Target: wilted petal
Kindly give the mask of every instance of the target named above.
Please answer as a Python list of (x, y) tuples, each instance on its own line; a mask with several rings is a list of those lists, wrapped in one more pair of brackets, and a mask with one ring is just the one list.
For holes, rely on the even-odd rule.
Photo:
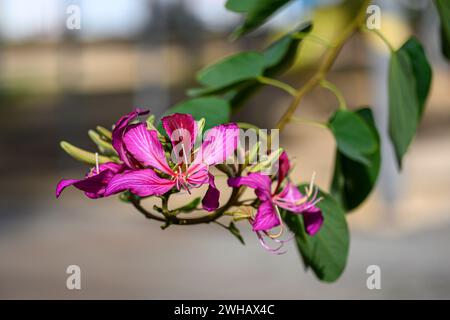
[(177, 113), (164, 117), (161, 120), (162, 124), (168, 135), (172, 143), (173, 148), (176, 150), (176, 154), (177, 158), (180, 157), (179, 161), (176, 161), (177, 163), (184, 162), (185, 157), (183, 151), (184, 149), (186, 152), (186, 159), (190, 162), (190, 155), (197, 136), (198, 128), (197, 124), (193, 117), (189, 114), (184, 114)]
[(105, 194), (107, 196), (123, 191), (128, 190), (137, 195), (143, 197), (153, 195), (161, 195), (169, 191), (175, 184), (174, 180), (170, 180), (159, 177), (152, 169), (144, 169), (142, 170), (128, 171), (117, 175), (110, 181), (106, 189)]
[(217, 126), (209, 130), (205, 138), (205, 140), (202, 144), (198, 153), (197, 153), (195, 162), (202, 162), (208, 165), (213, 165), (225, 163), (226, 159), (231, 156), (237, 147), (239, 139), (239, 127), (234, 123), (230, 123)]
[(172, 171), (167, 163), (165, 153), (161, 143), (158, 138), (158, 133), (154, 130), (148, 130), (145, 123), (141, 123), (139, 124), (131, 125), (123, 137), (124, 144), (129, 153), (137, 160), (141, 163), (147, 166), (150, 166), (163, 172), (170, 175)]
[(314, 206), (311, 206), (311, 207), (302, 213), (304, 221), (305, 229), (305, 230), (308, 234), (312, 236), (316, 234), (320, 229), (323, 223), (324, 219), (321, 211), (318, 207)]
[(280, 221), (278, 217), (277, 213), (271, 201), (263, 201), (258, 208), (257, 213), (254, 220), (253, 227), (253, 231), (264, 231), (269, 230), (276, 226), (280, 225)]
[(216, 210), (219, 206), (219, 203), (220, 193), (215, 184), (214, 177), (212, 174), (209, 174), (209, 187), (202, 201), (203, 208), (207, 211), (212, 211)]
[(136, 110), (125, 115), (121, 117), (117, 123), (116, 123), (112, 132), (112, 145), (117, 152), (121, 160), (129, 167), (133, 167), (132, 163), (128, 157), (125, 147), (123, 143), (123, 136), (127, 128), (129, 123), (135, 119), (140, 115), (148, 114), (149, 110), (136, 109)]
[(247, 176), (243, 177), (233, 177), (228, 179), (228, 185), (231, 187), (239, 187), (243, 185), (247, 186), (257, 191), (258, 198), (263, 201), (270, 199), (271, 195), (271, 180), (269, 176), (258, 173), (251, 173)]

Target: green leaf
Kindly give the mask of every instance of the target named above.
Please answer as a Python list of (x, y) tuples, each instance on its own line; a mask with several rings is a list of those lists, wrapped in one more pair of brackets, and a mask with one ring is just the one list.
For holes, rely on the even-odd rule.
[[(299, 47), (302, 41), (299, 35), (305, 35), (312, 31), (312, 24), (308, 22), (301, 25), (293, 31), (283, 36), (274, 42), (262, 52), (264, 59), (264, 71), (263, 75), (267, 77), (273, 77), (282, 73), (290, 68), (295, 61)], [(237, 109), (251, 96), (260, 88), (264, 85), (256, 81), (250, 81), (229, 92), (226, 96), (233, 110)]]
[(424, 48), (420, 43), (415, 37), (411, 37), (400, 49), (400, 51), (405, 51), (408, 55), (411, 62), (412, 68), (413, 73), (416, 84), (417, 95), (419, 104), (419, 119), (422, 115), (424, 110), (425, 103), (429, 93), (431, 85), (432, 75), (432, 70), (430, 65), (425, 54)]
[(442, 49), (441, 49), (444, 56), (447, 60), (450, 60), (450, 38), (446, 35), (444, 30), (442, 26), (441, 28), (441, 33), (440, 31), (441, 41), (441, 45)]
[(295, 61), (297, 54), (297, 50), (304, 37), (312, 31), (312, 22), (305, 22), (299, 26), (293, 31), (283, 36), (264, 50), (263, 54), (264, 56), (265, 76), (272, 76), (280, 73), (290, 68)]
[[(303, 261), (305, 268), (311, 268), (317, 277), (321, 280), (327, 282), (332, 282), (337, 280), (341, 275), (345, 268), (347, 260), (349, 248), (349, 232), (343, 208), (331, 196), (319, 190), (319, 196), (323, 198), (318, 204), (324, 217), (324, 222), (319, 232), (312, 236), (307, 235), (304, 230), (303, 216), (283, 210), (281, 215), (289, 228), (295, 235), (296, 243)], [(303, 193), (307, 185), (300, 185), (299, 190)]]
[(205, 87), (188, 90), (188, 95), (193, 96), (220, 93), (233, 87), (240, 84), (245, 81), (253, 80), (262, 75), (264, 70), (264, 59), (263, 55), (257, 52), (243, 52), (225, 58), (216, 63), (205, 68), (198, 72), (197, 77), (197, 81)]
[[(226, 100), (215, 97), (203, 97), (184, 101), (167, 110), (163, 116), (175, 113), (187, 113), (192, 115), (198, 122), (201, 118), (205, 118), (206, 122), (205, 125), (205, 129), (209, 129), (220, 124), (229, 122), (230, 114), (230, 108), (229, 104)], [(162, 130), (159, 131), (163, 132)]]
[(450, 1), (446, 0), (435, 0), (435, 4), (437, 8), (440, 17), (441, 25), (442, 50), (445, 57), (450, 61)]
[(351, 159), (338, 150), (336, 152), (335, 166), (331, 189), (332, 194), (341, 204), (347, 211), (351, 211), (361, 204), (366, 199), (373, 189), (376, 183), (379, 174), (381, 162), (380, 144), (380, 139), (373, 117), (371, 109), (367, 108), (363, 108), (355, 112), (364, 120), (371, 130), (376, 138), (377, 144), (375, 151), (371, 154), (367, 155), (369, 162), (368, 166)]
[(197, 208), (201, 201), (201, 198), (199, 197), (197, 197), (189, 203), (175, 210), (184, 213), (189, 213), (193, 211)]
[(241, 234), (239, 230), (234, 223), (234, 222), (231, 221), (229, 225), (228, 229), (244, 246), (245, 244), (245, 243), (244, 239)]
[(228, 10), (233, 11), (239, 13), (245, 14), (245, 20), (243, 24), (235, 30), (233, 34), (237, 37), (249, 32), (255, 29), (261, 25), (265, 23), (268, 18), (291, 0), (228, 0), (225, 5)]
[(370, 162), (369, 155), (373, 153), (377, 146), (377, 140), (373, 132), (364, 120), (357, 114), (351, 111), (342, 110), (338, 110), (331, 118), (329, 122), (329, 126), (336, 140), (338, 150), (349, 158), (369, 166)]
[(399, 168), (402, 166), (402, 159), (414, 137), (424, 108), (424, 104), (429, 91), (432, 76), (430, 67), (422, 47), (415, 38), (410, 38), (400, 49), (392, 54), (390, 63), (389, 76), (389, 132), (394, 148)]

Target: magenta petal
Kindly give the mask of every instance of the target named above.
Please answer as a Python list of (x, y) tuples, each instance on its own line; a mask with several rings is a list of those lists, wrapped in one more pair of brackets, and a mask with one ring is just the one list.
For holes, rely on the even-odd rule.
[[(99, 173), (105, 171), (105, 170), (109, 170), (113, 172), (113, 173), (117, 173), (123, 171), (125, 168), (123, 164), (120, 164), (112, 162), (108, 162), (99, 165)], [(97, 168), (93, 168), (92, 171), (94, 174)]]
[(243, 185), (247, 186), (253, 189), (256, 189), (257, 193), (259, 199), (263, 201), (271, 199), (271, 180), (269, 176), (258, 173), (251, 173), (247, 176), (243, 177), (233, 177), (228, 179), (228, 185), (231, 187), (239, 187)]
[(216, 210), (219, 206), (219, 202), (220, 194), (219, 190), (216, 187), (214, 180), (214, 176), (211, 174), (209, 174), (209, 187), (202, 201), (203, 208), (207, 211), (212, 211)]
[(59, 198), (63, 190), (69, 186), (71, 186), (75, 183), (81, 180), (77, 179), (62, 179), (58, 184), (56, 188), (56, 197)]
[(280, 183), (284, 180), (288, 173), (290, 169), (290, 163), (286, 152), (284, 151), (283, 151), (279, 158), (278, 165), (278, 180)]
[(280, 225), (280, 221), (278, 217), (277, 213), (271, 201), (263, 201), (258, 208), (257, 213), (254, 220), (253, 227), (253, 231), (264, 231), (269, 230), (276, 226)]
[(191, 185), (194, 186), (200, 186), (210, 181), (208, 166), (203, 164), (192, 164), (188, 169), (187, 173), (188, 173), (186, 181)]
[(123, 137), (123, 142), (130, 154), (141, 163), (147, 166), (150, 166), (163, 172), (170, 175), (172, 171), (167, 163), (165, 153), (161, 143), (158, 138), (157, 130), (148, 130), (145, 123), (141, 123), (139, 124), (131, 125)]
[(239, 139), (239, 127), (233, 123), (216, 126), (209, 130), (201, 147), (197, 154), (195, 162), (202, 162), (208, 165), (213, 165), (225, 163), (226, 159), (231, 156), (237, 147)]
[[(173, 148), (177, 151), (176, 153), (177, 157), (180, 157), (178, 163), (184, 162), (184, 157), (183, 150), (187, 151), (186, 152), (186, 159), (190, 160), (190, 155), (197, 136), (198, 131), (198, 127), (196, 122), (193, 117), (189, 114), (183, 114), (177, 113), (164, 117), (161, 120), (162, 124), (168, 135), (172, 143)], [(178, 146), (181, 142), (182, 145)]]
[(144, 170), (129, 171), (116, 175), (109, 183), (105, 192), (105, 197), (122, 191), (128, 190), (137, 195), (143, 197), (153, 195), (161, 195), (169, 191), (175, 184), (174, 180), (170, 180), (159, 177), (153, 170), (149, 169), (142, 169)]
[(132, 163), (128, 157), (125, 147), (122, 140), (129, 123), (135, 119), (140, 115), (148, 114), (149, 110), (136, 109), (136, 110), (125, 115), (121, 117), (117, 123), (116, 123), (112, 132), (112, 145), (117, 152), (120, 158), (128, 167), (132, 167)]
[(324, 219), (321, 210), (317, 207), (313, 206), (311, 207), (302, 213), (305, 227), (305, 231), (310, 235), (312, 236), (316, 234), (320, 229), (323, 223)]
[(104, 196), (105, 188), (107, 184), (112, 178), (116, 174), (110, 170), (105, 170), (97, 174), (91, 175), (83, 179), (79, 180), (70, 179), (68, 180), (61, 180), (58, 184), (56, 190), (56, 196), (59, 197), (62, 191), (67, 187), (72, 185), (80, 190), (84, 191), (86, 195), (90, 198), (94, 199), (99, 198)]

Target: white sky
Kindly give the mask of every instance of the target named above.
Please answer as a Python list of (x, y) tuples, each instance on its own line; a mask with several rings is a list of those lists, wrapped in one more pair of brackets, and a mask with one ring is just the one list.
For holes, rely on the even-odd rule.
[[(80, 35), (84, 38), (127, 37), (139, 31), (143, 26), (149, 14), (147, 0), (0, 0), (0, 36), (8, 40), (45, 39), (52, 39), (57, 38), (64, 32), (67, 6), (73, 4), (79, 4), (81, 11), (81, 26)], [(219, 30), (237, 24), (240, 19), (239, 15), (227, 11), (224, 6), (225, 0), (184, 0), (193, 14), (208, 27), (213, 30)], [(297, 0), (298, 2), (280, 14), (270, 25), (281, 25), (287, 20), (298, 20), (299, 11), (305, 10), (305, 4), (309, 5), (319, 0)], [(158, 0), (165, 4), (180, 0)]]

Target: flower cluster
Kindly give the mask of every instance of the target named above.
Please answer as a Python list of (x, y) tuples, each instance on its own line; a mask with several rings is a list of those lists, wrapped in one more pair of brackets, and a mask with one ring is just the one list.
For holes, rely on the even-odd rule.
[[(323, 222), (322, 213), (316, 205), (319, 200), (312, 184), (304, 196), (288, 178), (291, 166), (286, 153), (282, 152), (279, 156), (277, 173), (273, 176), (248, 170), (241, 166), (237, 169), (234, 164), (228, 164), (227, 160), (238, 150), (240, 130), (236, 123), (223, 124), (212, 128), (205, 133), (202, 141), (204, 121), (195, 121), (191, 115), (175, 113), (160, 119), (166, 135), (161, 134), (155, 127), (146, 122), (137, 122), (138, 117), (149, 112), (138, 109), (121, 118), (115, 125), (111, 134), (110, 146), (115, 155), (110, 161), (99, 164), (98, 159), (96, 164), (83, 179), (64, 179), (57, 184), (56, 194), (57, 198), (67, 186), (73, 186), (85, 192), (87, 197), (94, 199), (125, 192), (141, 198), (156, 196), (169, 200), (170, 194), (185, 190), (189, 195), (191, 189), (209, 185), (202, 201), (202, 208), (209, 212), (215, 211), (219, 214), (211, 214), (212, 220), (200, 219), (199, 222), (211, 222), (225, 214), (232, 212), (231, 208), (236, 207), (247, 213), (246, 217), (264, 246), (275, 253), (278, 249), (270, 249), (263, 240), (265, 235), (283, 244), (282, 240), (277, 239), (283, 231), (280, 208), (292, 214), (302, 214), (306, 232), (310, 235), (317, 233)], [(228, 184), (234, 191), (234, 197), (223, 207), (219, 208), (220, 191), (216, 186), (212, 167), (227, 165)], [(254, 190), (256, 197), (248, 206), (238, 200), (246, 186)], [(276, 235), (270, 231), (281, 225), (281, 229)], [(245, 207), (257, 210), (255, 215), (252, 210), (246, 212)], [(169, 221), (173, 223), (179, 221), (174, 217)]]

